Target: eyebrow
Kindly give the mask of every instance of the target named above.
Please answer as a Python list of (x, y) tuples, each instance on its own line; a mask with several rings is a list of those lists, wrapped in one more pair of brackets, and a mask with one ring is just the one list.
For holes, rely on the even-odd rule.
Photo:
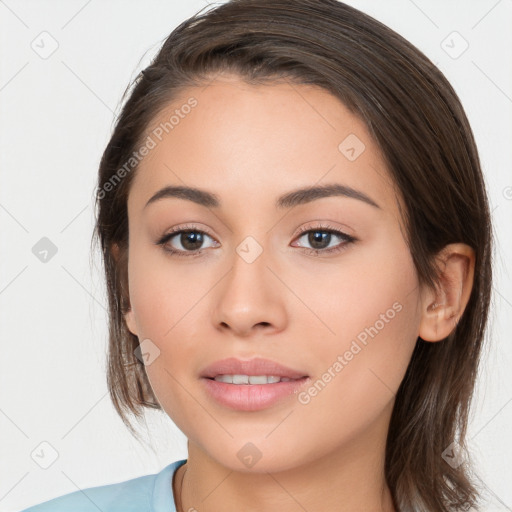
[[(364, 193), (349, 186), (336, 183), (326, 184), (327, 185), (306, 187), (289, 192), (279, 197), (276, 201), (275, 206), (279, 209), (290, 208), (299, 205), (305, 204), (321, 198), (336, 196), (340, 196), (359, 200), (376, 208), (382, 209), (374, 200)], [(157, 191), (149, 200), (144, 207), (145, 209), (149, 205), (165, 198), (176, 198), (188, 200), (203, 206), (210, 208), (218, 208), (222, 205), (219, 197), (215, 194), (206, 190), (193, 187), (183, 186), (167, 186)]]

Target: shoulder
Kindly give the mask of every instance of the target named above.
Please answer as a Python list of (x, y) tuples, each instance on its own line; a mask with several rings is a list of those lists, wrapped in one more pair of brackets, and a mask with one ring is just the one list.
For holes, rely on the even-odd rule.
[(162, 469), (159, 473), (146, 475), (120, 482), (101, 486), (92, 487), (70, 493), (31, 507), (20, 512), (96, 512), (100, 511), (105, 512), (160, 512), (160, 510), (174, 511), (174, 500), (171, 483), (174, 472), (186, 460), (180, 460), (170, 464)]

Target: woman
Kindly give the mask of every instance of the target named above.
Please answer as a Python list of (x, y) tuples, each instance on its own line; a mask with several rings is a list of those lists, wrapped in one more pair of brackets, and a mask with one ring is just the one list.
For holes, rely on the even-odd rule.
[(336, 0), (233, 0), (183, 22), (170, 35), (149, 67), (137, 77), (101, 160), (98, 181), (96, 234), (103, 252), (110, 307), (109, 388), (116, 409), (131, 430), (128, 413), (140, 416), (146, 406), (164, 410), (188, 438), (188, 458), (168, 464), (160, 473), (68, 494), (27, 510), (34, 512), (69, 510), (228, 511), (232, 510), (433, 511), (466, 510), (479, 504), (465, 447), (468, 413), (487, 322), (491, 288), (492, 229), (486, 191), (472, 132), (456, 93), (439, 70), (415, 47), (375, 19)]

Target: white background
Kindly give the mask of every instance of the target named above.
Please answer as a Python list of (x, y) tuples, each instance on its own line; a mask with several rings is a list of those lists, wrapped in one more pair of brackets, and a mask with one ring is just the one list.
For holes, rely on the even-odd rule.
[[(0, 511), (15, 511), (65, 493), (156, 472), (171, 462), (186, 457), (186, 439), (164, 413), (147, 412), (148, 447), (137, 444), (117, 417), (107, 393), (104, 367), (107, 342), (106, 298), (98, 253), (89, 255), (93, 223), (93, 197), (98, 163), (120, 108), (120, 98), (130, 80), (144, 68), (176, 25), (206, 5), (204, 1), (102, 1), (97, 0), (39, 1), (0, 0), (0, 128), (1, 132), (0, 161), (0, 341)], [(475, 133), (488, 186), (497, 240), (491, 326), (470, 427), (470, 444), (477, 468), (490, 497), (489, 511), (512, 510), (511, 468), (512, 384), (511, 374), (512, 286), (507, 264), (512, 260), (512, 0), (435, 1), (419, 0), (353, 0), (348, 3), (377, 18), (407, 38), (440, 67), (459, 94)], [(56, 462), (43, 470), (30, 455), (45, 440), (59, 453)], [(31, 251), (42, 237), (50, 238), (58, 252), (44, 264)], [(46, 30), (59, 46), (49, 58), (41, 58), (32, 48), (44, 36), (46, 49), (51, 43)], [(467, 50), (455, 59), (453, 53), (462, 49), (463, 40), (454, 35), (442, 43), (455, 30), (470, 44)], [(446, 52), (446, 43), (454, 47), (451, 56)]]

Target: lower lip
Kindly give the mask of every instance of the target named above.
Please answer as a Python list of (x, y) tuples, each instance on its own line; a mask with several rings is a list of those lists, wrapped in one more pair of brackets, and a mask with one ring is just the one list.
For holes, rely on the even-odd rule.
[(303, 387), (309, 379), (309, 377), (304, 377), (297, 380), (267, 384), (242, 384), (238, 385), (215, 381), (214, 379), (204, 378), (200, 379), (204, 382), (207, 393), (220, 404), (229, 408), (241, 411), (255, 411), (264, 409), (272, 406), (299, 392), (299, 389)]

